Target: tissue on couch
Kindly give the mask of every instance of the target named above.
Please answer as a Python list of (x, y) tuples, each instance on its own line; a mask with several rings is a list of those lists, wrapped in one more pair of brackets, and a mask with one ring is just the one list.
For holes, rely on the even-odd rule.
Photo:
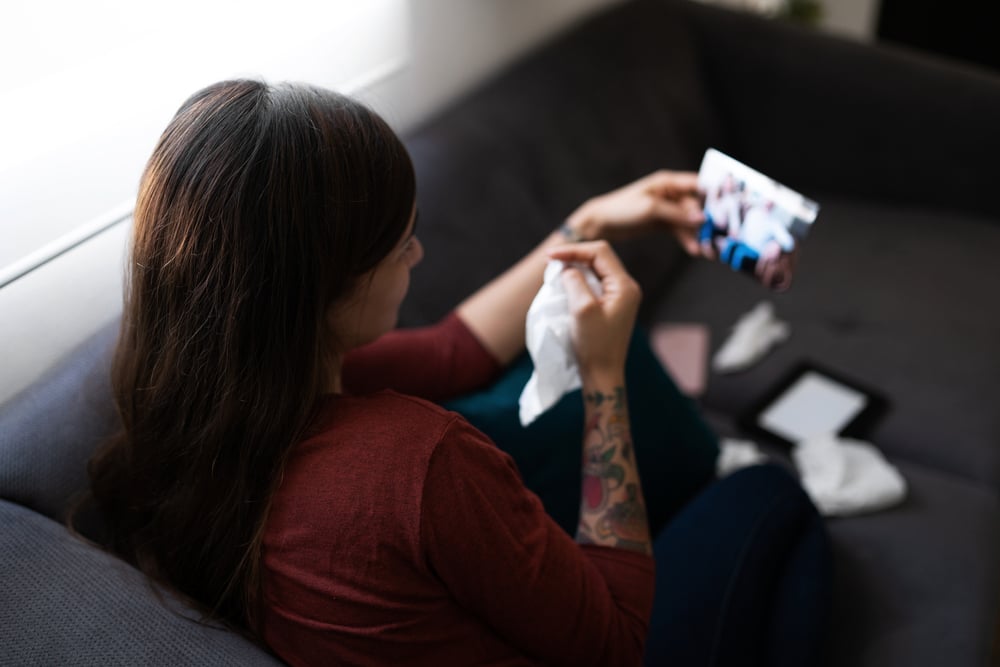
[(888, 462), (879, 450), (866, 441), (827, 435), (807, 439), (797, 444), (791, 454), (800, 474), (802, 484), (824, 516), (846, 516), (882, 510), (902, 502), (907, 494), (907, 483), (897, 468)]

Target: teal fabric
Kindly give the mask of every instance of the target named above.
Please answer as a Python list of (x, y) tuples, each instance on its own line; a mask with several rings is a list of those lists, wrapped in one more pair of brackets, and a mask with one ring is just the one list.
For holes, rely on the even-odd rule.
[[(652, 352), (645, 334), (637, 331), (630, 344), (626, 369), (626, 380), (634, 445), (645, 495), (651, 530), (655, 533), (689, 500), (713, 478), (719, 440), (702, 419), (695, 403), (680, 392)], [(580, 391), (572, 392), (527, 427), (521, 427), (518, 416), (518, 399), (534, 367), (526, 353), (493, 385), (482, 391), (446, 402), (443, 406), (459, 413), (513, 457), (527, 486), (540, 497), (548, 513), (570, 534), (575, 534), (579, 514), (583, 424), (583, 405)]]

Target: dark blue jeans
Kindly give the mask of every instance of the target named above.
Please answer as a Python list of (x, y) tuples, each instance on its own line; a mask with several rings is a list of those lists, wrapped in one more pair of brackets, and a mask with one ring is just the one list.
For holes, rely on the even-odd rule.
[(819, 664), (819, 652), (826, 624), (830, 598), (831, 558), (824, 523), (794, 477), (776, 465), (762, 465), (744, 469), (707, 487), (664, 527), (653, 543), (657, 570), (655, 603), (647, 642), (646, 665), (723, 666), (736, 665), (799, 666)]

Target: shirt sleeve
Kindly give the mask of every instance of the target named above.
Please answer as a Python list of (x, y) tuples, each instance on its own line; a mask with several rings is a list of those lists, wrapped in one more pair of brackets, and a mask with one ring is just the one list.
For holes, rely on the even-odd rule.
[(424, 327), (395, 330), (364, 346), (348, 353), (345, 359), (342, 378), (345, 389), (351, 394), (364, 394), (386, 389), (434, 401), (448, 399), (483, 387), (498, 376), (501, 365), (453, 311), (436, 324)]
[(513, 460), (463, 420), (457, 418), (436, 448), (428, 469), (421, 510), (421, 537), (429, 568), (442, 581), (460, 605), (478, 617), (500, 637), (530, 657), (551, 665), (641, 665), (654, 591), (654, 560), (645, 554), (613, 548), (576, 544), (545, 512), (538, 497), (524, 487)]

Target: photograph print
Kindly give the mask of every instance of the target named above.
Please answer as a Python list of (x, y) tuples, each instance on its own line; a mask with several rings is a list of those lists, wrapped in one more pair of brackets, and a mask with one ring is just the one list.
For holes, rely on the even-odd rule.
[(752, 275), (769, 288), (782, 291), (790, 286), (799, 249), (817, 216), (819, 207), (816, 203), (725, 154), (711, 148), (706, 151), (698, 175), (699, 186), (705, 195), (705, 221), (698, 235), (703, 255), (721, 261), (734, 270)]

